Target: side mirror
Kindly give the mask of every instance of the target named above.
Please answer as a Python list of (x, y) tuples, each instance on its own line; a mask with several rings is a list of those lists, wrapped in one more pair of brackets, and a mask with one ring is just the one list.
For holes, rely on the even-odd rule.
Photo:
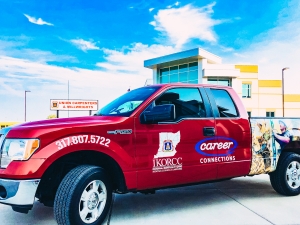
[(175, 105), (173, 104), (164, 104), (166, 105), (161, 105), (155, 106), (149, 111), (145, 111), (143, 114), (145, 123), (155, 123), (160, 122), (173, 121), (175, 118)]

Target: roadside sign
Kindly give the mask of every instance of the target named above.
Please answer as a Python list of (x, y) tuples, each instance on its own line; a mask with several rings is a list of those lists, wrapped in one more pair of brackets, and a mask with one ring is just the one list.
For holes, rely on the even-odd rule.
[(75, 100), (57, 99), (51, 99), (50, 102), (50, 110), (61, 111), (97, 111), (98, 109), (98, 100)]

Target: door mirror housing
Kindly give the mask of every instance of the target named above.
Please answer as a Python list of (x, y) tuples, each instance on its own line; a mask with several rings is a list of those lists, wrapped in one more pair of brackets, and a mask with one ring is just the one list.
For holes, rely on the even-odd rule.
[(143, 114), (145, 123), (156, 123), (161, 122), (174, 121), (175, 119), (175, 105), (173, 104), (163, 104), (165, 105), (161, 105), (155, 106), (151, 109), (149, 111), (145, 111)]

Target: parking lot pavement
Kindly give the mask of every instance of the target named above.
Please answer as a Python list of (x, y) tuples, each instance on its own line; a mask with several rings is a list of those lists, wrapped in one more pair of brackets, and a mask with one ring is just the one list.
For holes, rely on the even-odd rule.
[[(280, 225), (289, 224), (300, 225), (300, 218), (299, 214), (300, 206), (300, 196), (292, 197), (287, 197), (277, 194), (272, 188), (270, 184), (268, 175), (262, 175), (253, 177), (237, 178), (227, 181), (222, 182), (162, 190), (157, 191), (154, 195), (133, 194), (115, 195), (115, 199), (110, 220), (106, 220), (105, 224), (117, 225), (140, 224), (146, 225), (159, 224), (167, 224), (178, 225), (186, 224), (197, 225), (202, 224), (209, 225), (226, 224), (230, 225), (239, 224), (249, 224), (253, 225), (276, 224)], [(56, 224), (53, 216), (53, 212), (52, 208), (45, 207), (41, 204), (36, 202), (33, 209), (28, 215), (13, 212), (9, 206), (0, 205), (0, 224), (7, 225), (13, 225), (17, 224), (28, 225), (37, 224), (41, 225)]]

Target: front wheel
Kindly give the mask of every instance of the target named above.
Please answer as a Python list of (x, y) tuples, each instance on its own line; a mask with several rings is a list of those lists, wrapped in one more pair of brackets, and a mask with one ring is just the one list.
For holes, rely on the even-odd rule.
[(290, 196), (300, 195), (300, 157), (298, 154), (289, 152), (283, 152), (280, 157), (277, 167), (275, 171), (269, 174), (272, 187), (274, 188), (274, 190), (283, 195)]
[(102, 223), (106, 217), (106, 216), (109, 211), (112, 199), (112, 189), (110, 180), (104, 172), (102, 168), (88, 165), (84, 165), (76, 167), (65, 176), (60, 185), (57, 192), (54, 203), (54, 215), (56, 220), (59, 225), (97, 225)]

